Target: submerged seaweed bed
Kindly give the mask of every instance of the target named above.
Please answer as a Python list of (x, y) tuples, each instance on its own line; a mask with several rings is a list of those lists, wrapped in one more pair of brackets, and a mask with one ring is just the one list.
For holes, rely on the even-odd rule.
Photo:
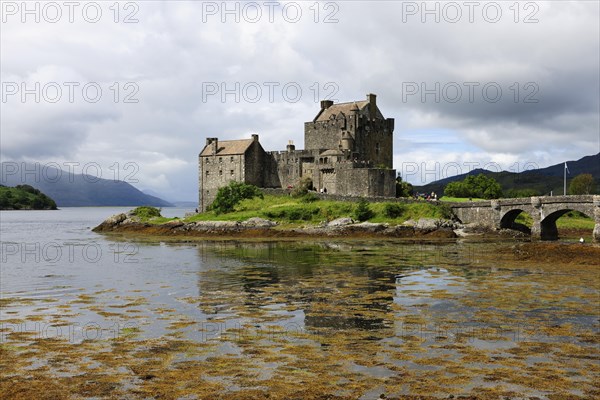
[[(232, 398), (238, 399), (365, 398), (453, 397), (486, 398), (521, 397), (563, 399), (600, 397), (600, 268), (595, 261), (598, 248), (585, 247), (594, 254), (587, 258), (566, 257), (557, 259), (542, 256), (545, 246), (531, 243), (481, 243), (462, 241), (430, 243), (355, 241), (326, 242), (205, 242), (157, 245), (168, 252), (195, 251), (197, 262), (184, 270), (194, 289), (162, 277), (147, 277), (145, 286), (125, 288), (105, 281), (94, 286), (65, 288), (63, 296), (27, 296), (17, 292), (2, 295), (0, 330), (0, 398)], [(570, 247), (553, 251), (567, 254), (582, 248)]]

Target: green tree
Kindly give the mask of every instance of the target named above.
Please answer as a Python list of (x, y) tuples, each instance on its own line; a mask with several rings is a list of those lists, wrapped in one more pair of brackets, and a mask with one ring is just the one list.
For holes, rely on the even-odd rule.
[(407, 182), (404, 182), (400, 174), (399, 173), (396, 179), (396, 197), (411, 197), (413, 193), (413, 185)]
[(311, 178), (309, 177), (303, 177), (292, 191), (291, 193), (292, 197), (302, 197), (308, 194), (309, 191), (313, 189), (313, 182)]
[(226, 213), (233, 211), (235, 206), (245, 199), (251, 199), (256, 197), (265, 198), (258, 187), (244, 183), (232, 181), (228, 186), (219, 188), (217, 195), (213, 203), (209, 207), (209, 211), (213, 211), (217, 214)]
[(569, 186), (569, 194), (574, 195), (582, 195), (593, 194), (596, 190), (596, 183), (592, 175), (588, 173), (584, 173), (579, 175), (572, 179)]
[(523, 198), (528, 197), (539, 196), (540, 194), (537, 190), (533, 189), (509, 189), (506, 194), (506, 197), (513, 198)]
[(397, 203), (386, 203), (384, 206), (384, 214), (386, 217), (394, 219), (394, 218), (398, 218), (405, 212), (406, 208), (405, 206)]
[(479, 175), (469, 175), (462, 181), (449, 183), (445, 189), (445, 195), (456, 197), (470, 197), (490, 199), (496, 199), (502, 196), (502, 190), (500, 184), (493, 178), (480, 173)]
[(369, 204), (367, 201), (363, 200), (359, 201), (359, 202), (355, 211), (355, 216), (356, 220), (362, 222), (374, 217), (374, 212), (370, 209)]

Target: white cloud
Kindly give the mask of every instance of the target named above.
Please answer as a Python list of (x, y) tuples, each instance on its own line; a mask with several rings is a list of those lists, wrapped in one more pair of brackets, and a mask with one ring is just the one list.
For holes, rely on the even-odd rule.
[[(21, 101), (17, 94), (2, 102), (1, 139), (2, 160), (72, 161), (101, 163), (106, 169), (115, 163), (135, 162), (139, 167), (140, 187), (151, 189), (173, 198), (196, 199), (197, 181), (196, 159), (206, 137), (239, 138), (258, 132), (265, 149), (282, 149), (290, 138), (301, 148), (303, 141), (303, 122), (312, 119), (318, 110), (318, 99), (333, 92), (324, 86), (330, 81), (339, 101), (362, 99), (367, 92), (375, 92), (384, 116), (396, 118), (395, 166), (402, 171), (402, 162), (425, 163), (495, 162), (506, 168), (531, 161), (542, 166), (599, 152), (599, 27), (597, 2), (536, 2), (538, 23), (524, 24), (521, 20), (533, 10), (520, 8), (519, 23), (514, 23), (511, 2), (502, 2), (502, 19), (496, 24), (486, 22), (478, 8), (473, 24), (466, 20), (466, 7), (461, 22), (433, 21), (433, 15), (423, 24), (419, 13), (402, 22), (403, 9), (409, 2), (336, 2), (338, 23), (322, 24), (324, 17), (336, 9), (320, 2), (319, 24), (314, 22), (313, 3), (300, 3), (303, 13), (299, 23), (286, 22), (277, 8), (274, 23), (268, 22), (266, 8), (259, 23), (221, 22), (220, 15), (211, 16), (203, 23), (202, 2), (136, 2), (139, 24), (114, 23), (110, 3), (102, 3), (104, 17), (97, 24), (86, 23), (77, 12), (75, 24), (63, 19), (57, 23), (21, 23), (20, 15), (8, 17), (1, 27), (1, 82), (59, 82), (97, 83), (103, 90), (101, 102), (90, 103), (79, 97), (73, 102)], [(416, 95), (406, 97), (405, 85), (412, 82), (431, 88), (454, 82), (464, 87), (464, 82), (497, 83), (503, 90), (501, 102), (486, 102), (479, 91), (474, 103), (469, 101), (467, 91), (457, 103)], [(262, 87), (262, 98), (256, 103), (228, 94), (222, 102), (220, 93), (203, 98), (203, 84), (212, 82), (233, 88), (254, 82)], [(286, 101), (283, 85), (296, 84), (303, 92), (297, 103)], [(523, 87), (530, 82), (535, 84), (537, 104), (522, 102), (532, 91)], [(277, 82), (271, 100), (265, 82)], [(513, 83), (519, 82), (518, 102), (514, 101)], [(125, 95), (131, 95), (139, 103), (123, 103)], [(124, 88), (129, 81), (135, 84), (139, 91)], [(120, 21), (132, 10), (120, 9)], [(118, 102), (114, 101), (116, 87), (119, 91)]]

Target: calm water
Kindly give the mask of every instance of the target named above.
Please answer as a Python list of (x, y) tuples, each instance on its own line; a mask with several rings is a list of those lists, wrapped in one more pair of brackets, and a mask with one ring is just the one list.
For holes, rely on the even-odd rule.
[[(99, 235), (90, 231), (106, 217), (128, 208), (66, 208), (59, 211), (25, 211), (1, 212), (0, 344), (5, 345), (6, 357), (22, 355), (27, 346), (39, 347), (39, 352), (27, 353), (27, 363), (12, 367), (16, 377), (43, 368), (44, 376), (69, 376), (69, 370), (54, 364), (52, 352), (41, 345), (52, 339), (70, 344), (58, 353), (79, 355), (76, 363), (85, 358), (114, 381), (107, 391), (93, 395), (161, 394), (161, 381), (178, 370), (177, 381), (192, 382), (183, 373), (197, 368), (207, 386), (186, 385), (166, 397), (192, 397), (210, 393), (235, 393), (245, 399), (268, 393), (284, 397), (296, 394), (303, 382), (312, 381), (318, 393), (358, 398), (413, 394), (532, 395), (543, 397), (558, 393), (587, 396), (600, 392), (596, 382), (599, 375), (598, 307), (599, 285), (598, 270), (588, 266), (523, 265), (501, 251), (510, 245), (459, 241), (418, 244), (403, 242), (348, 241), (322, 242), (228, 242), (150, 243)], [(122, 361), (118, 367), (98, 357), (99, 349), (89, 350), (90, 343), (114, 354), (114, 343), (128, 343), (118, 355)], [(187, 209), (163, 209), (164, 216), (183, 216)], [(135, 365), (147, 363), (147, 369), (140, 373)], [(75, 388), (70, 392), (89, 397)]]

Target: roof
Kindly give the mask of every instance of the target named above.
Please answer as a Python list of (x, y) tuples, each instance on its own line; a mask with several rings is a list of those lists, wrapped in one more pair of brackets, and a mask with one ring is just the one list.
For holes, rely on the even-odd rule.
[(344, 154), (341, 150), (329, 149), (331, 150), (327, 150), (321, 153), (320, 152), (320, 156), (343, 156)]
[(321, 112), (317, 117), (316, 121), (325, 121), (329, 120), (332, 115), (336, 115), (343, 113), (347, 116), (351, 114), (351, 111), (355, 104), (359, 110), (361, 110), (368, 106), (369, 102), (367, 101), (359, 101), (357, 102), (351, 102), (334, 104), (329, 107)]
[[(236, 140), (218, 141), (218, 149), (216, 155), (236, 155), (245, 154), (254, 141), (253, 139), (244, 139), (242, 140)], [(207, 145), (203, 150), (200, 155), (203, 156), (212, 156), (211, 145)]]

